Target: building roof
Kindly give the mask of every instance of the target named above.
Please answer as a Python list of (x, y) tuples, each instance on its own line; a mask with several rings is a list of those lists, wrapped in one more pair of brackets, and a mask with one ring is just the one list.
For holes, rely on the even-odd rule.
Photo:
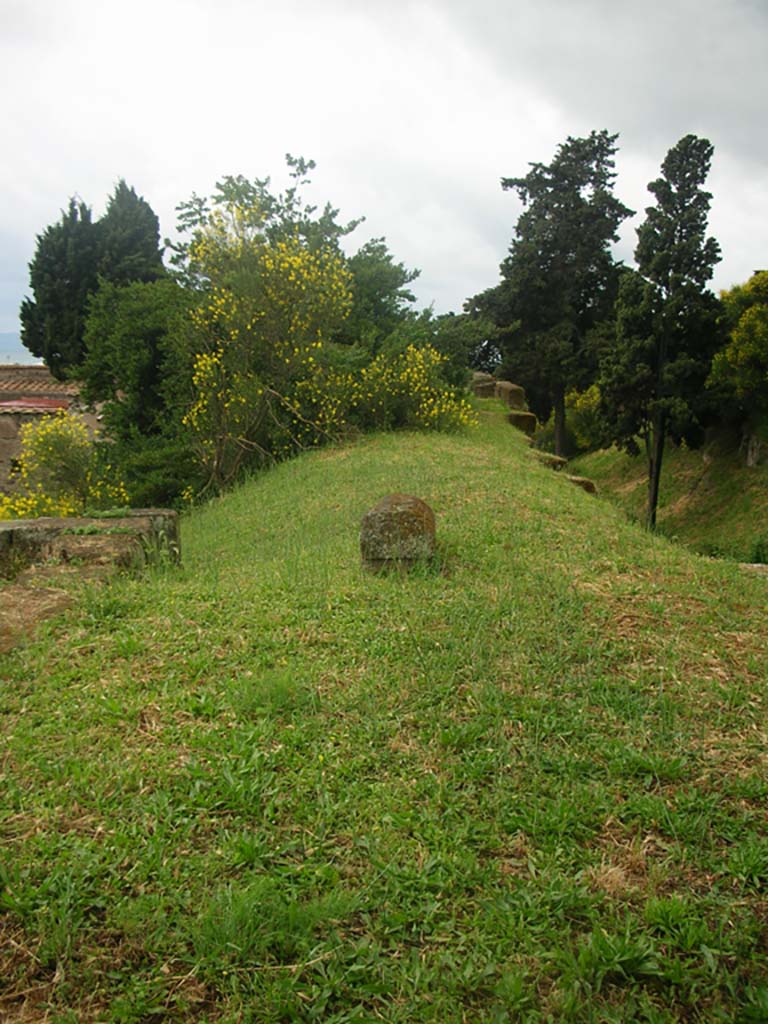
[(6, 399), (0, 398), (0, 414), (6, 412), (31, 412), (46, 413), (55, 411), (60, 409), (67, 410), (72, 403), (72, 399), (64, 398), (24, 397), (26, 398)]
[(71, 399), (77, 397), (80, 385), (71, 381), (57, 381), (45, 366), (11, 365), (0, 365), (0, 401), (31, 398)]

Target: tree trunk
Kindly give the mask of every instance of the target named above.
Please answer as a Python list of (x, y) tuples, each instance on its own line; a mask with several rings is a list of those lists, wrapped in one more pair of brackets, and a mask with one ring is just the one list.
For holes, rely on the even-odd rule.
[(567, 445), (566, 432), (565, 394), (563, 385), (555, 385), (553, 392), (554, 424), (554, 436), (555, 454), (562, 457), (566, 457), (566, 451)]
[(747, 467), (754, 468), (760, 464), (762, 443), (760, 438), (756, 433), (752, 432), (745, 435), (745, 463)]
[(649, 487), (646, 525), (648, 530), (653, 531), (656, 527), (656, 517), (666, 429), (666, 416), (660, 412), (654, 419), (651, 429), (651, 438), (648, 481)]

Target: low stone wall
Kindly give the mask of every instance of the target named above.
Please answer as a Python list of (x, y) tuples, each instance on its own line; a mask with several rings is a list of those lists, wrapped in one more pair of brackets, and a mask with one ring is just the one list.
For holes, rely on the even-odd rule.
[(180, 558), (180, 543), (177, 512), (165, 509), (141, 509), (113, 517), (44, 518), (12, 521), (0, 523), (0, 578), (11, 579), (28, 566), (50, 561), (90, 565), (113, 565), (119, 567), (141, 566), (160, 557), (168, 557), (177, 563)]
[(526, 394), (524, 388), (509, 381), (504, 380), (496, 381), (495, 390), (495, 396), (503, 401), (510, 409), (523, 411), (527, 409)]

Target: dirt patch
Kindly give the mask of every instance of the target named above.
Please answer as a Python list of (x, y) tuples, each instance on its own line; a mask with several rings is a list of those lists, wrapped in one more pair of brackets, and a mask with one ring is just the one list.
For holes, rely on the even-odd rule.
[(10, 584), (0, 589), (0, 653), (6, 653), (23, 641), (32, 636), (35, 628), (40, 622), (60, 614), (73, 605), (74, 599), (71, 594), (61, 589), (49, 587), (31, 587), (20, 584)]
[(588, 870), (586, 876), (592, 889), (619, 900), (645, 899), (650, 895), (665, 891), (672, 887), (673, 870), (665, 841), (653, 832), (642, 834), (629, 831), (617, 821), (609, 818), (596, 842), (601, 851), (601, 862)]

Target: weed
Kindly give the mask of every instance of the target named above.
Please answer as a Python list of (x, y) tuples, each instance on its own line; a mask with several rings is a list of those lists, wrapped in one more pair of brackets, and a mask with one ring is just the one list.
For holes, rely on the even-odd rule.
[(768, 839), (761, 837), (749, 837), (733, 849), (728, 858), (727, 865), (728, 869), (733, 875), (747, 886), (758, 890), (763, 887), (768, 880)]

